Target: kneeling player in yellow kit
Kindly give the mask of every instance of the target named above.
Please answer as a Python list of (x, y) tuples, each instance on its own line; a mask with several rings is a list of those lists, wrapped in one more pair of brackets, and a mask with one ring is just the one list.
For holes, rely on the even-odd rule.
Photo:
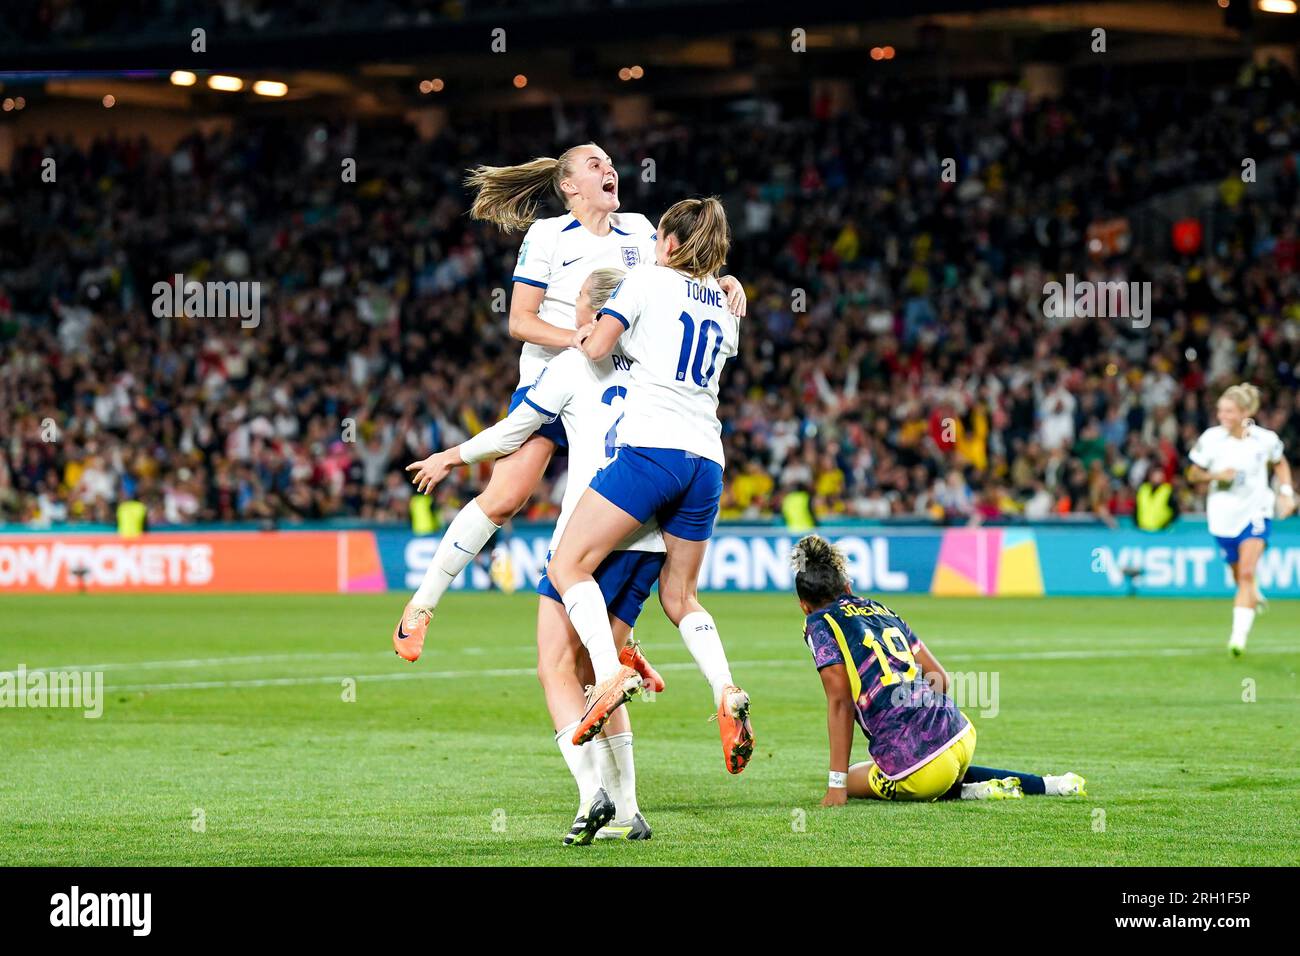
[[(941, 665), (901, 618), (879, 602), (853, 595), (842, 554), (823, 538), (813, 535), (799, 541), (792, 554), (797, 595), (806, 617), (805, 640), (813, 654), (827, 695), (830, 771), (824, 806), (844, 805), (848, 797), (917, 801), (1018, 798), (1027, 795), (1085, 796), (1084, 779), (1075, 773), (1040, 776), (1021, 772), (971, 766), (976, 740), (975, 728), (947, 694), (949, 679)], [(849, 766), (855, 718), (868, 738), (871, 760)]]

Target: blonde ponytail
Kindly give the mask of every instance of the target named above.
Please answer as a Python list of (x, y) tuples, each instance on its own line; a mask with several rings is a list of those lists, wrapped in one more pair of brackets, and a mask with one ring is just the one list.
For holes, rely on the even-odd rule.
[(680, 244), (668, 257), (664, 265), (683, 272), (698, 279), (717, 274), (725, 263), (731, 240), (730, 229), (723, 206), (715, 196), (701, 199), (689, 199), (680, 201), (668, 209), (662, 217), (660, 228), (665, 234), (675, 236)]
[(561, 181), (571, 173), (570, 166), (574, 152), (584, 146), (575, 146), (567, 150), (558, 158), (542, 157), (514, 166), (497, 167), (482, 165), (468, 171), (463, 185), (476, 193), (468, 213), (472, 219), (494, 223), (507, 232), (523, 232), (535, 220), (545, 193), (549, 189), (569, 208), (560, 186)]

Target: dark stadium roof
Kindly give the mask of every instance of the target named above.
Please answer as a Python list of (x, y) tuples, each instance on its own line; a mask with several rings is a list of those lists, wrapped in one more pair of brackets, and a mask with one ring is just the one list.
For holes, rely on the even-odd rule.
[[(106, 15), (113, 6), (84, 3), (85, 17), (55, 26), (14, 14), (0, 24), (1, 86), (34, 107), (43, 98), (95, 101), (112, 92), (119, 106), (213, 113), (293, 109), (302, 101), (364, 113), (391, 113), (433, 104), (473, 110), (543, 109), (555, 95), (575, 103), (622, 94), (649, 94), (660, 100), (768, 94), (826, 79), (1013, 77), (1026, 62), (1081, 69), (1158, 69), (1161, 63), (1238, 63), (1248, 46), (1296, 39), (1300, 17), (1257, 15), (1247, 34), (1235, 28), (1244, 0), (1223, 11), (1211, 0), (1153, 0), (1119, 3), (917, 0), (910, 3), (832, 0), (791, 5), (720, 0), (703, 3), (666, 0), (616, 4), (607, 0), (465, 1), (458, 15), (410, 13), (423, 4), (381, 0), (360, 4), (331, 0), (272, 4), (264, 22), (224, 24), (212, 4), (167, 4), (138, 0), (133, 17)], [(286, 82), (290, 92), (281, 100), (209, 91), (203, 79), (216, 72)], [(1109, 44), (1104, 61), (1090, 50), (1091, 30), (1104, 26)], [(188, 89), (172, 86), (167, 77), (176, 69), (195, 72), (200, 81)], [(446, 92), (429, 99), (417, 88), (428, 77), (446, 78)], [(625, 86), (616, 80), (619, 68), (642, 64), (645, 77)], [(600, 31), (574, 31), (575, 13), (599, 18)], [(507, 53), (491, 54), (492, 29), (506, 29)], [(806, 30), (806, 53), (791, 56), (791, 30)], [(206, 29), (206, 52), (190, 51), (190, 30)], [(868, 52), (883, 44), (897, 49), (887, 61), (873, 61)], [(526, 91), (511, 86), (520, 71), (529, 77)]]

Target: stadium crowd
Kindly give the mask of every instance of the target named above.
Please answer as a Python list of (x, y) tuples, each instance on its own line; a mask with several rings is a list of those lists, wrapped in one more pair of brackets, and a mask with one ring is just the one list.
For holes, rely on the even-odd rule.
[[(1248, 378), (1266, 394), (1260, 421), (1300, 448), (1300, 324), (1297, 149), (1300, 121), (1286, 77), (1270, 72), (1224, 88), (1105, 94), (1091, 88), (1033, 104), (1012, 86), (978, 99), (873, 86), (848, 116), (817, 102), (807, 118), (661, 126), (633, 133), (588, 128), (557, 144), (545, 136), (454, 128), (426, 142), (404, 127), (252, 122), (186, 139), (167, 152), (134, 135), (100, 140), (84, 151), (67, 142), (27, 142), (0, 181), (0, 523), (111, 522), (118, 501), (144, 501), (152, 525), (238, 520), (291, 522), (336, 517), (406, 522), (410, 490), (402, 466), (497, 420), (515, 384), (518, 345), (506, 335), (505, 296), (519, 239), (467, 220), (460, 178), (468, 165), (520, 161), (593, 136), (620, 164), (623, 208), (653, 216), (681, 196), (714, 192), (726, 198), (735, 238), (729, 270), (746, 282), (751, 303), (740, 354), (723, 375), (721, 408), (729, 463), (723, 518), (768, 520), (791, 492), (808, 493), (818, 518), (896, 518), (957, 523), (1130, 514), (1142, 482), (1171, 480), (1182, 511), (1201, 507), (1182, 475), (1191, 443), (1213, 420), (1213, 401), (1224, 384)], [(1133, 214), (1151, 197), (1207, 180), (1221, 184), (1205, 242), (1187, 254), (1159, 245), (1090, 249), (1089, 224)], [(238, 318), (156, 317), (153, 286), (179, 272), (188, 279), (260, 282), (260, 324), (242, 329)], [(1044, 313), (1044, 284), (1069, 272), (1081, 279), (1151, 282), (1150, 325), (1120, 317), (1060, 318)], [(522, 517), (553, 517), (563, 490), (562, 456)], [(485, 477), (466, 471), (437, 489), (439, 510), (456, 510)], [(1241, 156), (1276, 163), (1266, 185), (1241, 182)], [(58, 184), (37, 185), (44, 157), (57, 160)], [(356, 183), (340, 177), (341, 158), (357, 158)]]

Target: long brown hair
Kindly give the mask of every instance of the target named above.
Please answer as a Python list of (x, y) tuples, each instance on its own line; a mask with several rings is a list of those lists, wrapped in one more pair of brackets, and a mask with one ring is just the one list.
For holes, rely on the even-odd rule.
[(476, 192), (469, 212), (470, 218), (494, 223), (507, 232), (523, 232), (537, 217), (538, 209), (547, 190), (551, 190), (568, 207), (568, 202), (560, 187), (561, 181), (572, 173), (571, 167), (576, 151), (595, 143), (573, 146), (557, 158), (540, 157), (519, 165), (500, 167), (481, 165), (468, 171), (463, 185)]
[(730, 229), (722, 203), (715, 197), (682, 200), (670, 207), (661, 218), (660, 229), (666, 234), (675, 236), (680, 244), (669, 256), (664, 265), (684, 272), (697, 279), (717, 274), (725, 263), (731, 240)]

